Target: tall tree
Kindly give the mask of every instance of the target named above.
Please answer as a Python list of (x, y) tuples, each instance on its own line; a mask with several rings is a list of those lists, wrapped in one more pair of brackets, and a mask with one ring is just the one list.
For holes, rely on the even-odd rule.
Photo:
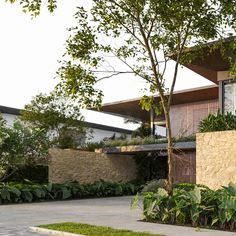
[[(157, 1), (153, 0), (95, 0), (91, 12), (86, 12), (84, 8), (79, 7), (75, 17), (77, 20), (77, 25), (69, 29), (71, 32), (71, 37), (67, 40), (66, 51), (66, 59), (58, 72), (61, 79), (58, 88), (67, 93), (67, 95), (79, 100), (86, 106), (99, 106), (102, 98), (102, 92), (95, 88), (96, 83), (102, 79), (107, 78), (123, 73), (132, 73), (137, 76), (143, 78), (150, 86), (150, 90), (153, 94), (158, 93), (160, 97), (160, 104), (155, 104), (154, 96), (145, 96), (141, 102), (144, 109), (154, 109), (157, 114), (161, 112), (165, 115), (168, 144), (168, 191), (171, 192), (173, 183), (173, 146), (170, 117), (170, 107), (178, 73), (179, 66), (182, 62), (190, 61), (193, 55), (185, 52), (186, 47), (194, 45), (203, 45), (209, 40), (217, 38), (221, 32), (221, 28), (219, 26), (223, 21), (216, 8), (215, 1), (201, 0), (161, 0)], [(111, 55), (119, 59), (126, 66), (127, 70), (122, 71), (118, 71), (115, 64), (112, 71), (106, 70), (108, 75), (99, 78), (98, 73), (102, 72), (103, 64), (106, 60)], [(171, 57), (176, 59), (171, 78), (166, 78), (166, 74), (168, 63)], [(166, 79), (171, 80), (171, 85), (167, 88)], [(110, 59), (109, 64), (113, 63)]]

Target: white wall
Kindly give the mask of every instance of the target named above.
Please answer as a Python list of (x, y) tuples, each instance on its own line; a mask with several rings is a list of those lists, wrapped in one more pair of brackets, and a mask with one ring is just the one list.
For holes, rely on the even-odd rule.
[[(116, 136), (116, 138), (121, 136), (123, 134), (119, 132), (110, 131), (98, 129), (93, 128), (95, 129), (92, 129), (93, 133), (91, 134), (92, 138), (86, 141), (89, 142), (99, 142), (103, 140), (105, 138), (109, 138), (113, 136), (115, 132)], [(128, 134), (127, 135), (126, 133), (126, 137), (129, 138), (132, 136)], [(88, 135), (89, 137), (89, 134)]]
[(3, 113), (2, 114), (3, 117), (6, 121), (8, 126), (12, 126), (16, 118), (17, 120), (18, 116), (16, 115), (9, 114)]
[[(88, 132), (87, 136), (91, 138), (86, 142), (99, 142), (103, 140), (105, 138), (109, 138), (113, 136), (115, 132), (116, 136), (116, 137), (120, 137), (122, 134), (123, 133), (111, 131), (98, 129), (90, 129), (90, 128), (88, 129), (93, 131), (90, 135), (89, 132)], [(4, 113), (2, 113), (3, 118), (6, 120), (8, 126), (12, 126), (15, 119), (19, 118), (18, 117), (17, 115), (8, 114)], [(132, 136), (127, 134), (127, 138), (129, 138)]]

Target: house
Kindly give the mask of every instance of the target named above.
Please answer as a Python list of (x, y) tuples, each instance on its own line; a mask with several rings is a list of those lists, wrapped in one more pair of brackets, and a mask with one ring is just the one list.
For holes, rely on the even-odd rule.
[[(174, 137), (183, 137), (190, 136), (196, 133), (198, 129), (198, 125), (200, 121), (206, 117), (211, 113), (216, 113), (219, 108), (218, 89), (217, 84), (212, 86), (208, 86), (179, 91), (174, 92), (172, 103), (170, 109), (170, 114), (172, 129), (172, 133)], [(156, 130), (156, 134), (163, 134), (163, 128), (165, 125), (165, 120), (163, 116), (157, 116), (151, 111), (142, 110), (140, 104), (140, 98), (136, 98), (138, 99), (133, 99), (110, 103), (103, 104), (101, 111), (109, 114), (121, 116), (126, 117), (131, 117), (144, 123), (150, 123)], [(159, 103), (160, 97), (155, 95), (155, 101)]]
[[(115, 135), (117, 137), (123, 136), (125, 135), (127, 137), (131, 137), (132, 130), (125, 129), (99, 124), (89, 122), (85, 122), (85, 126), (89, 128), (89, 130), (92, 130), (91, 136), (91, 139), (89, 139), (89, 142), (99, 142), (103, 140), (105, 138), (109, 138)], [(20, 115), (20, 109), (3, 106), (0, 106), (0, 112), (5, 120), (10, 127), (13, 124), (14, 120), (18, 118)]]
[[(236, 109), (236, 81), (232, 80), (229, 71), (230, 65), (225, 58), (230, 55), (232, 56), (236, 55), (229, 47), (233, 39), (227, 39), (224, 43), (226, 55), (222, 56), (219, 49), (212, 50), (206, 45), (201, 56), (195, 57), (190, 64), (185, 64), (185, 66), (214, 83), (215, 85), (174, 92), (170, 110), (171, 121), (173, 136), (178, 137), (188, 136), (197, 133), (199, 122), (211, 113), (215, 113), (219, 110), (222, 112), (234, 112)], [(197, 141), (179, 142), (175, 143), (173, 149), (173, 179), (174, 183), (178, 183), (183, 182), (205, 184), (213, 188), (217, 188), (230, 182), (236, 182), (236, 131), (225, 131), (223, 132), (217, 132), (197, 134)], [(167, 146), (165, 142), (159, 144), (153, 144), (103, 148), (98, 150), (94, 153), (90, 154), (100, 162), (95, 167), (95, 171), (90, 171), (90, 173), (96, 173), (90, 181), (92, 182), (102, 178), (107, 179), (108, 173), (113, 175), (108, 178), (116, 181), (118, 176), (120, 182), (135, 179), (136, 164), (131, 158), (137, 154), (143, 154), (152, 159), (149, 169), (154, 168), (161, 170), (162, 175), (154, 178), (167, 178), (168, 169), (167, 160)], [(153, 132), (162, 132), (165, 127), (165, 121), (162, 115), (157, 116), (151, 111), (149, 112), (142, 110), (139, 104), (140, 98), (104, 104), (100, 110), (102, 112), (128, 118), (134, 118), (145, 123), (150, 123), (153, 128)], [(62, 182), (66, 179), (74, 180), (78, 167), (82, 165), (84, 158), (89, 153), (82, 153), (76, 152), (78, 163), (74, 171), (68, 174), (67, 171), (61, 172), (64, 168), (63, 164), (58, 163), (51, 167), (51, 178), (52, 182)], [(87, 168), (84, 172), (77, 175), (76, 180), (79, 181), (84, 180), (83, 176), (87, 176)], [(158, 102), (160, 96), (156, 95), (155, 100)], [(57, 153), (54, 153), (54, 160), (57, 160)], [(71, 153), (67, 153), (68, 161)], [(189, 52), (196, 49), (192, 48), (187, 51)], [(132, 177), (127, 175), (133, 173)], [(60, 176), (60, 179), (55, 177)]]
[[(230, 64), (226, 58), (230, 56), (235, 59), (236, 52), (234, 52), (230, 45), (235, 38), (228, 38), (222, 43), (225, 49), (225, 53), (223, 56), (219, 47), (212, 51), (209, 46), (219, 43), (218, 41), (207, 44), (202, 51), (202, 53), (197, 56), (188, 64), (183, 65), (214, 83), (214, 85), (174, 92), (170, 110), (170, 115), (172, 130), (172, 135), (175, 137), (183, 137), (195, 134), (198, 130), (199, 122), (211, 113), (215, 113), (219, 110), (222, 112), (230, 112), (235, 113), (236, 109), (236, 80), (233, 80), (229, 72)], [(140, 102), (140, 98), (133, 99), (110, 103), (103, 104), (101, 111), (107, 113), (124, 117), (132, 117), (144, 123), (150, 123), (152, 128), (158, 132), (160, 132), (160, 127), (165, 127), (165, 120), (163, 115), (156, 116), (152, 110), (149, 112), (142, 110), (139, 104)], [(160, 101), (160, 97), (156, 94), (155, 99), (156, 104)], [(190, 52), (196, 49), (194, 47), (187, 50)]]
[[(200, 121), (205, 118), (211, 113), (215, 113), (219, 110), (222, 112), (230, 112), (235, 113), (236, 107), (236, 83), (229, 71), (230, 65), (227, 59), (230, 55), (234, 62), (236, 53), (231, 49), (230, 45), (235, 38), (228, 38), (223, 43), (225, 55), (221, 55), (221, 49), (216, 47), (213, 51), (208, 47), (219, 42), (215, 42), (205, 45), (201, 55), (197, 56), (188, 64), (183, 65), (214, 83), (214, 85), (174, 92), (172, 102), (170, 108), (170, 115), (172, 130), (173, 137), (185, 137), (193, 135), (198, 132), (198, 126)], [(160, 132), (161, 127), (165, 127), (165, 120), (163, 115), (155, 115), (152, 110), (148, 112), (140, 108), (140, 98), (103, 104), (101, 111), (110, 114), (126, 117), (131, 117), (146, 123), (150, 123), (154, 133), (156, 128), (156, 133)], [(175, 144), (174, 151), (178, 158), (174, 160), (174, 182), (196, 182), (196, 169), (200, 169), (200, 163), (197, 167), (196, 160), (196, 142), (187, 142), (183, 143)], [(149, 155), (159, 156), (168, 155), (162, 150), (166, 150), (166, 145), (159, 144), (153, 145), (145, 145), (133, 147), (109, 148), (103, 151), (109, 154), (118, 154), (122, 153), (127, 155), (143, 152), (149, 153)], [(154, 99), (158, 103), (160, 98), (157, 94)], [(191, 48), (186, 51), (190, 52), (196, 48)], [(201, 164), (202, 172), (206, 171)], [(205, 143), (204, 150), (209, 143)]]

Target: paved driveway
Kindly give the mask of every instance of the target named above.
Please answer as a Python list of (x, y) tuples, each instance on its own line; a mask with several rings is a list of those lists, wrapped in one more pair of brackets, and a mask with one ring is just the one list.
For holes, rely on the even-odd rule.
[(0, 235), (9, 236), (25, 236), (40, 235), (38, 234), (28, 232), (28, 226), (36, 226), (40, 224), (52, 223), (69, 221), (87, 223), (98, 225), (110, 226), (116, 228), (129, 229), (139, 231), (149, 231), (155, 233), (162, 233), (168, 236), (195, 236), (193, 235), (202, 236), (227, 236), (236, 235), (236, 233), (222, 232), (218, 231), (206, 230), (201, 229), (199, 232), (190, 227), (185, 227), (165, 225), (150, 223), (146, 223), (138, 221), (142, 215), (140, 209), (136, 210), (130, 210), (129, 206), (130, 206), (131, 197), (117, 197), (113, 198), (90, 199), (82, 200), (63, 201), (27, 204), (7, 205), (0, 206)]

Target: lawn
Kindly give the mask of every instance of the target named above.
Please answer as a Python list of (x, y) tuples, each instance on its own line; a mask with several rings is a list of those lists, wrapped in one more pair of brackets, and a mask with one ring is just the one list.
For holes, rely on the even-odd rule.
[(40, 225), (39, 227), (48, 229), (61, 231), (65, 232), (81, 234), (89, 236), (163, 236), (163, 234), (153, 234), (145, 232), (135, 232), (128, 230), (121, 230), (115, 229), (108, 227), (104, 227), (86, 224), (76, 223), (67, 222), (65, 223), (61, 223), (44, 225)]

